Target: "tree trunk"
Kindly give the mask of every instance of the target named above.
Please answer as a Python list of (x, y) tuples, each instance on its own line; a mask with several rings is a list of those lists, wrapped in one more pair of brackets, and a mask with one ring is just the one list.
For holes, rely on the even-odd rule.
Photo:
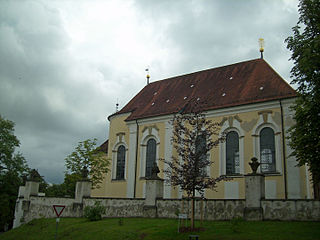
[(195, 225), (194, 223), (195, 209), (195, 191), (193, 188), (192, 200), (191, 205), (192, 203), (191, 210), (191, 229), (194, 229)]
[(192, 197), (191, 204), (192, 204), (191, 209), (191, 229), (194, 229), (194, 216), (195, 207), (195, 203), (194, 199), (195, 201), (194, 197)]

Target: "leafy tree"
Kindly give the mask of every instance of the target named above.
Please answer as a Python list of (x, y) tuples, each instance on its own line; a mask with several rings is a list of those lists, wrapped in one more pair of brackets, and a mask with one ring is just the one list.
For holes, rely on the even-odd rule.
[(66, 195), (66, 191), (64, 183), (60, 184), (55, 184), (48, 186), (47, 187), (45, 191), (45, 195), (48, 197), (65, 197)]
[(177, 156), (172, 156), (171, 161), (167, 160), (163, 160), (169, 167), (163, 171), (168, 177), (167, 183), (168, 183), (174, 186), (179, 186), (181, 190), (185, 191), (188, 197), (191, 197), (192, 202), (191, 217), (191, 228), (194, 229), (194, 215), (196, 190), (202, 197), (204, 193), (204, 190), (210, 188), (214, 190), (216, 187), (217, 182), (225, 179), (224, 175), (216, 178), (209, 177), (208, 170), (212, 163), (206, 154), (214, 147), (215, 147), (225, 139), (219, 136), (219, 132), (220, 128), (219, 124), (207, 119), (204, 114), (202, 114), (199, 107), (196, 105), (190, 108), (191, 110), (187, 112), (185, 107), (184, 112), (175, 116), (172, 122), (173, 126), (173, 136), (172, 138), (173, 146), (177, 152)]
[(295, 61), (291, 72), (293, 79), (292, 83), (297, 84), (298, 88), (298, 96), (294, 106), (295, 114), (294, 118), (296, 122), (294, 126), (289, 131), (291, 136), (290, 141), (290, 145), (294, 151), (293, 154), (301, 166), (306, 164), (311, 172), (314, 186), (315, 197), (319, 199), (320, 181), (320, 120), (320, 31), (320, 1), (316, 0), (301, 0), (299, 4), (299, 10), (300, 16), (297, 25), (292, 28), (294, 36), (290, 36), (286, 39), (287, 47), (292, 53), (291, 60)]
[(8, 227), (11, 229), (14, 216), (15, 205), (19, 187), (23, 183), (22, 176), (28, 171), (28, 167), (26, 162), (24, 158), (20, 153), (16, 153), (15, 150), (21, 144), (17, 138), (14, 134), (14, 122), (5, 119), (0, 116), (0, 229), (3, 230)]
[(70, 178), (73, 177), (78, 178), (82, 176), (82, 172), (84, 168), (88, 169), (90, 179), (92, 182), (93, 187), (99, 188), (99, 185), (102, 181), (104, 176), (102, 176), (108, 172), (109, 161), (106, 157), (105, 153), (101, 152), (98, 147), (96, 149), (96, 143), (97, 139), (87, 139), (87, 140), (80, 142), (73, 152), (64, 160), (66, 161), (67, 173), (70, 173)]

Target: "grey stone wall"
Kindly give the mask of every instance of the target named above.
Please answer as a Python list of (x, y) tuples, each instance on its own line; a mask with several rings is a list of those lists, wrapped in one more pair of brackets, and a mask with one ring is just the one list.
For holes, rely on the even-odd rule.
[[(86, 206), (92, 206), (98, 201), (106, 208), (106, 212), (102, 217), (124, 217), (177, 218), (179, 214), (189, 214), (191, 210), (191, 201), (187, 199), (163, 199), (158, 197), (164, 190), (158, 191), (160, 184), (151, 184), (153, 191), (149, 191), (147, 199), (109, 198), (92, 198), (88, 197), (91, 190), (91, 184), (77, 184), (78, 195), (75, 199), (69, 198), (57, 198), (37, 196), (38, 183), (34, 182), (27, 182), (31, 187), (21, 187), (19, 191), (15, 212), (14, 228), (33, 219), (40, 218), (55, 218), (56, 216), (52, 205), (66, 205), (61, 217), (82, 217)], [(195, 218), (206, 220), (230, 220), (237, 217), (241, 217), (247, 220), (271, 220), (320, 221), (320, 201), (312, 200), (264, 200), (264, 191), (260, 190), (249, 194), (247, 199), (239, 200), (224, 200), (202, 199), (196, 199), (195, 206)], [(264, 189), (263, 185), (262, 176), (251, 175), (247, 178), (260, 181), (247, 181), (247, 192), (251, 189), (250, 184), (259, 185), (260, 189)]]
[(286, 220), (292, 221), (290, 220), (305, 221), (320, 221), (320, 201), (312, 200), (262, 200), (261, 202), (263, 210), (264, 216), (264, 220)]
[[(238, 217), (243, 217), (243, 213), (245, 205), (245, 200), (218, 200), (206, 199), (202, 200), (198, 198), (195, 203), (195, 219), (214, 220), (229, 220)], [(184, 199), (161, 199), (157, 201), (157, 209), (158, 217), (169, 218), (176, 218), (178, 213), (183, 213), (188, 214), (191, 209), (191, 201)]]
[[(53, 209), (53, 205), (66, 205), (61, 217), (82, 217), (85, 206), (92, 206), (98, 200), (102, 205), (106, 207), (106, 212), (102, 217), (148, 217), (171, 218), (177, 218), (177, 214), (182, 213), (190, 214), (191, 208), (191, 201), (184, 199), (157, 199), (156, 204), (152, 209), (150, 206), (145, 205), (145, 199), (97, 198), (84, 198), (82, 203), (75, 202), (75, 199), (67, 198), (37, 197), (33, 196), (28, 200), (18, 198), (16, 209), (16, 219), (19, 224), (15, 224), (16, 227), (33, 219), (42, 218), (55, 218), (56, 215)], [(315, 221), (320, 221), (320, 201), (308, 200), (262, 200), (261, 203), (263, 211), (263, 220)], [(230, 220), (237, 217), (244, 217), (245, 200), (207, 200), (196, 200), (196, 210), (195, 215), (196, 219), (211, 220)]]
[(106, 207), (106, 213), (102, 216), (105, 217), (144, 217), (143, 210), (145, 204), (145, 200), (144, 199), (140, 199), (110, 198), (84, 198), (83, 201), (83, 207), (89, 206), (93, 206), (96, 201), (101, 202), (101, 205)]
[(53, 207), (53, 205), (64, 205), (66, 206), (63, 212), (63, 216), (70, 217), (82, 217), (82, 206), (76, 203), (74, 199), (70, 198), (64, 198), (44, 197), (40, 197), (32, 196), (27, 200), (23, 198), (18, 198), (15, 211), (14, 228), (19, 226), (24, 223), (26, 223), (34, 219), (43, 218), (52, 218), (56, 217)]

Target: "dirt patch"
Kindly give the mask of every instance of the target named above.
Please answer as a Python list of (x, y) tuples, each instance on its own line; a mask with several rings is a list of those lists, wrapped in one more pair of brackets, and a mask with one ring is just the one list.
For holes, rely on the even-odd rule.
[(148, 235), (145, 233), (141, 233), (140, 235), (140, 239), (142, 240)]
[(201, 227), (196, 228), (186, 227), (180, 227), (179, 230), (180, 233), (193, 232), (200, 232), (205, 231), (205, 228)]

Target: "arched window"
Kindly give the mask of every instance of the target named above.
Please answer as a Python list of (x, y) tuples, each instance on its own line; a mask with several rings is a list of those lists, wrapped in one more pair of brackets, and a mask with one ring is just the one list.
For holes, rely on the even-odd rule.
[(152, 173), (152, 169), (154, 164), (156, 160), (156, 141), (154, 139), (150, 139), (147, 141), (146, 158), (146, 168), (145, 177), (151, 177)]
[(260, 150), (261, 168), (261, 172), (266, 173), (270, 172), (274, 172), (276, 171), (275, 160), (275, 138), (273, 129), (269, 127), (264, 127), (260, 132)]
[[(205, 161), (207, 159), (207, 155), (206, 146), (207, 148), (206, 133), (204, 132), (202, 132), (202, 134), (197, 136), (196, 143), (195, 141), (196, 146), (195, 153), (199, 156), (199, 160), (201, 161)], [(200, 162), (199, 164), (202, 171), (205, 175), (207, 175), (206, 166), (207, 168), (206, 164), (204, 164)], [(203, 166), (200, 165), (205, 165)]]
[(125, 147), (122, 145), (118, 147), (117, 154), (117, 158), (116, 175), (116, 179), (119, 180), (124, 179), (125, 167)]
[(239, 136), (237, 132), (233, 131), (229, 132), (228, 132), (226, 136), (226, 174), (239, 174), (240, 172), (240, 168), (239, 149)]

